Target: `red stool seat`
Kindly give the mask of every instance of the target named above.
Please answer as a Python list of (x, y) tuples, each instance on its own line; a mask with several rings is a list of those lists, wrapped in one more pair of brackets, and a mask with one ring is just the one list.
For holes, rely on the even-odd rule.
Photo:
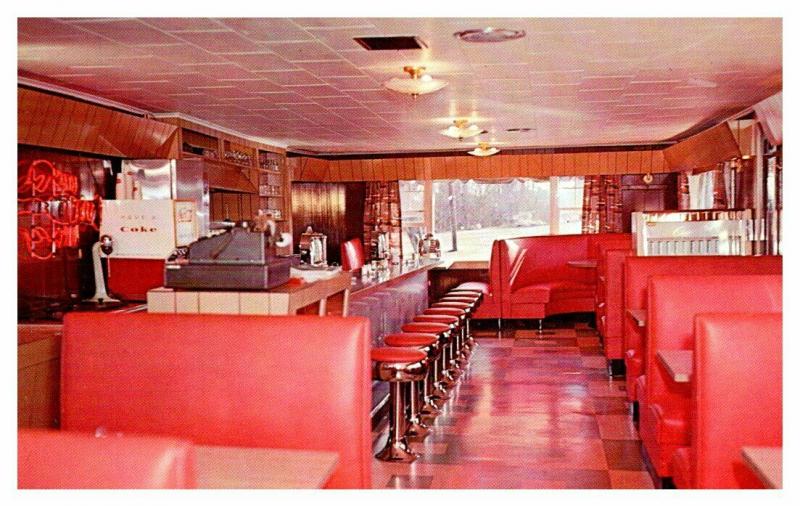
[(417, 333), (396, 333), (394, 334), (390, 334), (384, 337), (384, 341), (387, 346), (397, 347), (416, 346), (424, 347), (425, 346), (429, 346), (439, 341), (435, 334)]
[(401, 328), (403, 332), (426, 333), (441, 334), (450, 330), (450, 326), (445, 324), (421, 322), (411, 322), (403, 325)]
[(459, 302), (468, 304), (473, 305), (477, 302), (476, 298), (447, 295), (443, 297), (437, 302)]
[(464, 290), (454, 289), (447, 292), (448, 295), (460, 295), (469, 296), (480, 297), (484, 294), (483, 293), (478, 291)]
[(489, 291), (489, 287), (488, 283), (482, 282), (466, 282), (457, 286), (454, 290), (458, 290), (475, 291), (483, 293), (487, 295)]
[(472, 304), (457, 302), (438, 302), (431, 305), (432, 308), (438, 308), (436, 307), (445, 308), (450, 308), (465, 309), (465, 310), (470, 308)]
[(464, 315), (466, 312), (462, 309), (456, 308), (440, 307), (438, 308), (430, 308), (426, 309), (421, 313), (424, 315), (446, 315), (459, 317)]
[(412, 363), (425, 360), (427, 356), (424, 352), (414, 349), (402, 347), (381, 347), (371, 349), (371, 359), (376, 362), (399, 363)]
[(454, 324), (458, 324), (460, 320), (458, 316), (442, 315), (422, 314), (414, 317), (413, 322), (440, 323), (449, 325)]

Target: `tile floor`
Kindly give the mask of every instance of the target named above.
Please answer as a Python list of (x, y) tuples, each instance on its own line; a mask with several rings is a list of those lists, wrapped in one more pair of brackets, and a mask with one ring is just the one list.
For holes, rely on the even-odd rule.
[[(549, 335), (539, 339), (533, 330), (506, 330), (499, 340), (497, 331), (475, 331), (479, 344), (460, 383), (452, 393), (443, 413), (432, 426), (432, 433), (424, 442), (411, 445), (422, 456), (411, 464), (386, 463), (373, 459), (373, 488), (488, 488), (511, 489), (558, 488), (654, 488), (643, 461), (638, 434), (629, 417), (623, 380), (608, 378), (597, 333), (585, 324), (562, 323)], [(376, 451), (382, 447), (386, 437), (385, 423), (374, 433)]]

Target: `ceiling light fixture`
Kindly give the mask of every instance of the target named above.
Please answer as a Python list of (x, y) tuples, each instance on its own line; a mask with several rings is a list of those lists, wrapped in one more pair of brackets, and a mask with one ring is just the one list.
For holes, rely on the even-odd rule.
[(476, 148), (468, 152), (468, 154), (479, 157), (486, 157), (494, 155), (500, 151), (498, 148), (489, 146), (489, 143), (485, 142), (480, 142)]
[(516, 30), (503, 28), (489, 27), (481, 29), (473, 29), (461, 31), (454, 33), (454, 37), (466, 42), (475, 43), (492, 43), (509, 41), (519, 39), (526, 35), (525, 30)]
[(487, 132), (474, 124), (469, 124), (468, 119), (456, 119), (448, 128), (440, 131), (441, 134), (451, 138), (461, 140), (479, 135)]
[(410, 78), (393, 78), (383, 83), (386, 88), (401, 93), (408, 94), (415, 98), (420, 95), (435, 92), (445, 87), (448, 83), (442, 80), (436, 79), (425, 73), (425, 67), (404, 66), (403, 71), (409, 74)]

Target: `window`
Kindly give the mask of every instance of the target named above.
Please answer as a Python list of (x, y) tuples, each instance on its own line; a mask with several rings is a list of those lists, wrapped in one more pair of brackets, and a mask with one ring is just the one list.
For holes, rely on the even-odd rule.
[[(548, 179), (522, 178), (498, 181), (462, 180), (412, 181), (401, 181), (400, 185), (404, 238), (404, 251), (413, 251), (418, 239), (431, 229), (440, 242), (443, 258), (463, 260), (489, 260), (492, 242), (496, 239), (535, 235), (581, 233), (583, 177), (553, 177)], [(431, 215), (426, 219), (426, 204)]]
[(557, 192), (557, 200), (556, 205), (557, 212), (558, 234), (580, 234), (582, 229), (583, 187), (583, 177), (554, 177), (550, 180), (555, 184)]

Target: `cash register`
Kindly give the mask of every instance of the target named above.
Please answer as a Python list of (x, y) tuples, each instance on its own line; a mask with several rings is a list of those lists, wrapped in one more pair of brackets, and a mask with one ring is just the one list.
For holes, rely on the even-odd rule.
[(183, 289), (262, 290), (273, 288), (289, 281), (292, 258), (275, 254), (276, 238), (274, 226), (261, 230), (251, 230), (245, 222), (214, 236), (204, 237), (186, 246), (175, 249), (165, 263), (165, 286), (169, 288)]

